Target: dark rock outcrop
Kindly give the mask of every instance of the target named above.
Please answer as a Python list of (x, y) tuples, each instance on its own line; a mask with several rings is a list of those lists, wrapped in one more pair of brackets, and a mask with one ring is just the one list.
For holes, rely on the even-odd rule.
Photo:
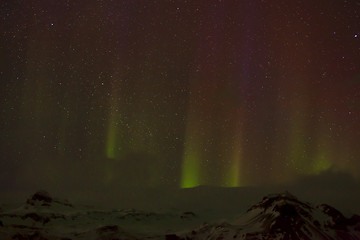
[(103, 226), (96, 229), (96, 231), (99, 235), (100, 234), (107, 232), (118, 232), (119, 230), (118, 226), (114, 225), (105, 225), (107, 226)]
[(180, 240), (182, 239), (175, 234), (168, 234), (166, 235), (165, 236), (165, 240)]
[(35, 221), (36, 222), (37, 222), (45, 224), (49, 222), (51, 220), (47, 217), (44, 217), (40, 215), (39, 215), (36, 213), (28, 213), (21, 217), (24, 220), (28, 218), (29, 218)]
[(50, 206), (53, 200), (48, 192), (44, 191), (38, 191), (29, 198), (26, 203), (33, 206), (36, 205), (46, 206)]
[(43, 236), (40, 232), (36, 231), (37, 232), (29, 233), (18, 233), (14, 235), (13, 235), (11, 239), (18, 240), (49, 240)]
[(29, 198), (26, 202), (27, 205), (26, 208), (33, 206), (37, 206), (48, 207), (52, 206), (53, 204), (57, 204), (69, 207), (73, 207), (72, 203), (71, 205), (67, 200), (59, 200), (51, 197), (49, 193), (45, 191), (38, 191)]

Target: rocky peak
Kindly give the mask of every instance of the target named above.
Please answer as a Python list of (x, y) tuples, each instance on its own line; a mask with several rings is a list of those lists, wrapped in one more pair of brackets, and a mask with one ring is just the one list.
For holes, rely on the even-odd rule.
[(283, 214), (291, 214), (300, 209), (305, 209), (311, 211), (312, 207), (307, 203), (302, 202), (298, 200), (295, 196), (286, 191), (282, 193), (269, 195), (263, 198), (262, 201), (257, 204), (253, 205), (248, 211), (248, 212), (256, 209), (262, 209), (263, 212), (270, 210), (273, 211), (279, 211)]
[(28, 204), (33, 206), (36, 205), (46, 206), (50, 206), (53, 200), (49, 193), (45, 191), (38, 191), (30, 197), (26, 202)]
[(51, 197), (49, 193), (46, 191), (40, 190), (42, 191), (38, 191), (34, 194), (28, 199), (27, 198), (26, 204), (32, 206), (41, 206), (48, 207), (54, 205), (52, 204), (64, 205), (62, 206), (72, 207), (72, 203), (71, 205), (67, 200), (59, 200)]

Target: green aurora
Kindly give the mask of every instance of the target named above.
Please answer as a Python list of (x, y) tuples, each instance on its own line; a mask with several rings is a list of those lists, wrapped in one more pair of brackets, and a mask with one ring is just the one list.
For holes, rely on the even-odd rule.
[(1, 2), (2, 34), (0, 40), (2, 64), (0, 94), (1, 98), (0, 137), (1, 174), (4, 181), (12, 176), (10, 186), (25, 183), (36, 186), (50, 184), (61, 187), (110, 186), (168, 186), (188, 188), (204, 185), (239, 187), (269, 184), (283, 184), (307, 175), (317, 175), (327, 171), (342, 171), (354, 177), (359, 178), (360, 138), (360, 84), (359, 25), (356, 1), (342, 4), (336, 1), (277, 1), (271, 4), (260, 1), (193, 1), (171, 1), (157, 4), (153, 1), (78, 1)]

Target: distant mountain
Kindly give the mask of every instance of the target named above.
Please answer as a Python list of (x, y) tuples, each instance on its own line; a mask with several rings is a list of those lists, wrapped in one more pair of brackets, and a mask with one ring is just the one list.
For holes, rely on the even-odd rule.
[(57, 206), (55, 205), (66, 207), (74, 207), (66, 200), (61, 200), (52, 198), (48, 192), (44, 191), (38, 191), (29, 198), (26, 202), (27, 207), (33, 206), (31, 207), (40, 206)]
[(309, 203), (299, 201), (296, 197), (287, 192), (280, 194), (265, 196), (262, 201), (254, 205), (248, 209), (247, 213), (231, 224), (227, 223), (207, 225), (191, 231), (192, 232), (178, 237), (184, 239), (234, 239), (255, 240), (266, 239), (289, 240), (306, 240), (310, 239), (333, 240), (360, 240), (360, 218), (357, 214), (347, 219), (343, 214), (331, 206), (324, 204), (314, 207)]
[(309, 203), (300, 201), (294, 196), (287, 192), (279, 194), (266, 196), (258, 203), (249, 208), (247, 212), (242, 214), (236, 211), (237, 206), (234, 206), (234, 214), (238, 216), (230, 220), (221, 220), (222, 216), (218, 215), (218, 221), (209, 221), (206, 216), (192, 212), (173, 210), (154, 212), (149, 212), (131, 209), (104, 211), (91, 207), (73, 205), (67, 201), (54, 198), (44, 191), (39, 191), (29, 197), (24, 205), (14, 209), (1, 209), (0, 214), (0, 239), (52, 240), (107, 239), (165, 239), (170, 240), (189, 239), (231, 239), (254, 240), (306, 240), (310, 239), (323, 240), (360, 240), (360, 216), (355, 215), (347, 219), (341, 212), (328, 205), (324, 204), (314, 207)]

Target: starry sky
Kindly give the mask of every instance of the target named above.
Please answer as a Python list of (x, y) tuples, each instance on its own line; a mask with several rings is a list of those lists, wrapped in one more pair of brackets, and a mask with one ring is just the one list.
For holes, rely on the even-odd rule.
[(206, 185), (233, 187), (288, 183), (302, 176), (314, 176), (327, 171), (341, 171), (358, 179), (360, 168), (360, 0), (319, 0), (315, 1), (261, 0), (232, 1), (228, 0), (171, 0), (83, 1), (79, 0), (47, 1), (4, 0), (0, 4), (0, 180), (2, 190), (23, 187), (63, 188), (141, 186), (170, 186), (184, 188)]

